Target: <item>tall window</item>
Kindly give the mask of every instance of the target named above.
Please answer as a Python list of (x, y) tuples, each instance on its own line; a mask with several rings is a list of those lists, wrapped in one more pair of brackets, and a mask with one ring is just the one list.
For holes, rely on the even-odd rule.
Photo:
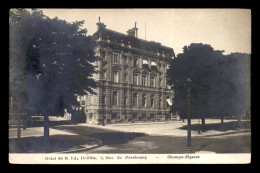
[(142, 106), (145, 107), (146, 107), (147, 103), (146, 105), (147, 99), (145, 94), (143, 94), (142, 97)]
[(105, 51), (100, 51), (100, 57), (103, 59), (105, 59)]
[(119, 63), (119, 60), (118, 62), (119, 58), (119, 53), (113, 53), (113, 63)]
[(127, 93), (125, 93), (124, 98), (124, 104), (126, 107), (127, 103), (127, 95), (126, 97)]
[(118, 71), (113, 71), (113, 82), (118, 82)]
[(151, 77), (150, 84), (151, 82), (150, 86), (151, 84), (151, 87), (155, 87), (155, 77)]
[(134, 58), (134, 67), (137, 67), (138, 63), (138, 58)]
[(134, 85), (138, 85), (138, 74), (134, 74)]
[(123, 56), (122, 61), (123, 61), (122, 64), (127, 64), (127, 56)]
[(159, 86), (162, 87), (162, 79), (160, 77), (159, 82)]
[(151, 107), (154, 107), (154, 95), (151, 95)]
[(115, 91), (113, 93), (113, 100), (112, 101), (113, 105), (118, 105), (118, 93), (119, 92)]
[(136, 93), (135, 93), (133, 95), (133, 106), (136, 107), (137, 107), (138, 103), (137, 105), (138, 98), (138, 94)]
[(106, 71), (104, 71), (103, 74), (103, 79), (106, 79)]
[(160, 107), (163, 108), (163, 100), (161, 98), (160, 103)]
[(102, 98), (102, 104), (105, 104), (105, 95), (103, 95)]
[(146, 75), (143, 75), (142, 81), (142, 85), (145, 86), (147, 85), (147, 79)]
[(125, 82), (129, 81), (127, 79), (128, 75), (126, 73), (125, 76)]

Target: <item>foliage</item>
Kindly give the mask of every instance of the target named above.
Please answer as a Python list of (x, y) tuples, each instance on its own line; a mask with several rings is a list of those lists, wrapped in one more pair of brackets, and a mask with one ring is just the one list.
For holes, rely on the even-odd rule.
[(184, 52), (180, 54), (170, 62), (170, 68), (167, 73), (169, 80), (168, 82), (172, 87), (175, 93), (174, 99), (174, 103), (172, 107), (172, 112), (178, 112), (182, 118), (186, 118), (187, 110), (187, 92), (186, 81), (188, 77), (192, 80), (191, 87), (191, 98), (192, 118), (201, 117), (212, 117), (233, 116), (240, 117), (248, 109), (249, 101), (249, 59), (250, 59), (249, 55), (239, 53), (227, 55), (223, 55), (223, 51), (215, 51), (210, 45), (198, 44), (193, 43), (189, 46), (184, 46)]
[[(57, 18), (51, 19), (43, 14), (41, 11), (35, 10), (29, 11), (22, 9), (12, 9), (10, 12), (10, 62), (10, 67), (14, 69), (22, 63), (22, 68), (18, 71), (10, 70), (10, 76), (16, 74), (23, 77), (17, 80), (26, 84), (24, 90), (26, 94), (27, 102), (27, 110), (32, 113), (41, 113), (45, 115), (62, 115), (65, 108), (71, 113), (73, 107), (78, 105), (75, 95), (83, 95), (95, 92), (91, 89), (97, 86), (95, 82), (91, 77), (94, 72), (94, 66), (90, 64), (95, 61), (94, 50), (94, 44), (89, 37), (86, 36), (87, 30), (81, 28), (85, 21), (80, 21), (72, 23), (68, 23)], [(13, 76), (10, 80), (13, 92), (20, 89), (18, 85), (11, 83), (15, 80)], [(16, 90), (12, 87), (16, 86)]]

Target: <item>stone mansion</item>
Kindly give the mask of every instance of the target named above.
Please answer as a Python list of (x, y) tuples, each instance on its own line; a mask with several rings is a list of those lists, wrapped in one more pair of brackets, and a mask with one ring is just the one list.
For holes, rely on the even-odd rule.
[(98, 73), (93, 75), (94, 79), (98, 82), (98, 88), (94, 89), (97, 95), (87, 95), (78, 97), (81, 107), (80, 109), (86, 114), (86, 123), (92, 123), (96, 124), (120, 122), (135, 121), (160, 121), (172, 118), (169, 107), (172, 106), (173, 92), (167, 84), (166, 81), (166, 74), (169, 62), (175, 55), (173, 49), (162, 45), (157, 42), (143, 40), (138, 38), (138, 29), (135, 24), (134, 28), (128, 30), (126, 35), (106, 28), (104, 24), (99, 21), (97, 24), (97, 30), (92, 37), (96, 42), (95, 52), (98, 58), (94, 64)]

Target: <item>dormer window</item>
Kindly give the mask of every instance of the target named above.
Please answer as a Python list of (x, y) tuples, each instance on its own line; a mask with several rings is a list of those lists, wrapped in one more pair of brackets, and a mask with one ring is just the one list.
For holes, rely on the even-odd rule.
[(110, 43), (110, 40), (108, 35), (107, 38), (107, 42)]
[(102, 38), (100, 34), (98, 40), (98, 41), (102, 41)]
[(131, 48), (131, 45), (129, 41), (128, 43), (128, 47)]

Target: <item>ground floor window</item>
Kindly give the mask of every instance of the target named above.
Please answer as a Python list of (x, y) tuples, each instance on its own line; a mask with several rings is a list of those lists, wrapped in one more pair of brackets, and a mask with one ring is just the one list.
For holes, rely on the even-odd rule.
[(135, 93), (133, 95), (133, 106), (136, 107), (137, 107), (138, 103), (137, 105), (138, 101), (138, 95), (139, 94)]
[(118, 105), (118, 93), (119, 92), (115, 91), (113, 93), (112, 101), (113, 105)]
[(137, 119), (137, 114), (133, 114), (133, 118), (134, 120)]
[(117, 119), (117, 113), (112, 113), (111, 118), (112, 119)]

